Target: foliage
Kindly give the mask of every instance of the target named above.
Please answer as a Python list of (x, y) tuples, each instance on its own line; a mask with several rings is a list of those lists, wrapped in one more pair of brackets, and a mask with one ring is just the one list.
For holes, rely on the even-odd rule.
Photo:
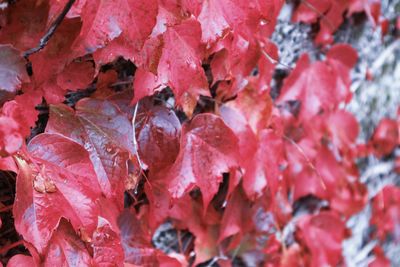
[[(399, 121), (384, 119), (368, 143), (358, 144), (359, 125), (354, 116), (342, 107), (352, 98), (350, 72), (357, 62), (357, 52), (348, 44), (334, 44), (332, 35), (341, 24), (344, 16), (363, 11), (373, 23), (379, 24), (379, 1), (348, 0), (300, 1), (292, 20), (320, 25), (315, 40), (324, 56), (318, 59), (306, 54), (301, 55), (295, 67), (285, 79), (277, 97), (272, 98), (271, 82), (276, 66), (280, 64), (276, 45), (269, 41), (284, 1), (234, 0), (129, 0), (107, 1), (28, 0), (9, 3), (0, 13), (0, 169), (16, 172), (16, 194), (13, 209), (15, 227), (30, 255), (15, 255), (7, 266), (180, 266), (205, 263), (228, 266), (249, 255), (253, 255), (256, 264), (267, 266), (336, 266), (342, 264), (341, 243), (349, 234), (345, 221), (365, 207), (369, 192), (359, 180), (356, 159), (372, 153), (379, 157), (389, 155), (399, 143)], [(398, 242), (399, 210), (399, 189), (387, 186), (373, 201), (373, 212), (378, 215), (370, 222), (377, 226), (376, 238), (383, 239), (394, 233)], [(191, 249), (183, 247), (178, 236), (179, 250), (170, 254), (152, 245), (152, 237), (159, 226), (168, 221), (193, 236)], [(38, 107), (48, 108), (48, 120), (42, 134), (32, 134), (40, 121)], [(389, 264), (377, 246), (375, 266), (384, 266)], [(316, 202), (305, 211), (298, 208), (309, 201)]]

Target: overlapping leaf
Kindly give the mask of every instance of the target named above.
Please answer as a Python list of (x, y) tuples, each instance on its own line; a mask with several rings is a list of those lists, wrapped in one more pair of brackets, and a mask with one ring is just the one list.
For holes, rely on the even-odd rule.
[(74, 140), (81, 145), (88, 151), (96, 173), (98, 181), (103, 192), (107, 197), (116, 198), (118, 206), (122, 207), (123, 193), (125, 189), (125, 183), (129, 180), (128, 171), (128, 165), (127, 161), (134, 153), (132, 124), (125, 115), (121, 113), (117, 107), (109, 101), (104, 101), (91, 99), (87, 99), (79, 102), (76, 106), (76, 112), (65, 105), (55, 105), (50, 108), (50, 118), (46, 130), (47, 133), (58, 133)]
[(4, 102), (8, 98), (15, 93), (21, 86), (22, 82), (26, 82), (30, 80), (29, 79), (25, 67), (25, 63), (18, 50), (9, 45), (0, 45), (0, 103)]
[(218, 189), (219, 184), (222, 180), (222, 173), (227, 172), (232, 168), (237, 167), (239, 163), (237, 138), (234, 134), (225, 124), (220, 117), (210, 114), (199, 114), (191, 122), (185, 125), (182, 130), (181, 144), (181, 148), (177, 158), (174, 164), (170, 170), (166, 179), (170, 182), (168, 189), (173, 197), (177, 198), (181, 197), (195, 186), (199, 187), (202, 193), (203, 197), (204, 208), (206, 208)]
[(308, 55), (302, 55), (298, 61), (296, 67), (291, 74), (285, 81), (278, 103), (282, 103), (285, 101), (290, 101), (299, 100), (301, 105), (299, 117), (309, 119), (322, 110), (329, 110), (337, 107), (339, 103), (349, 101), (351, 95), (349, 90), (349, 71), (356, 62), (357, 56), (354, 50), (350, 47), (346, 45), (337, 45), (331, 49), (325, 62), (318, 61), (311, 63)]
[(80, 230), (82, 233), (86, 233), (90, 236), (96, 227), (99, 210), (96, 203), (101, 194), (101, 190), (88, 153), (78, 144), (57, 134), (44, 134), (38, 136), (31, 141), (28, 147), (30, 155), (18, 157), (17, 162), (20, 169), (17, 180), (17, 190), (14, 211), (17, 231), (29, 242), (35, 246), (39, 253), (44, 253), (53, 232), (57, 227), (62, 217), (70, 220), (76, 231)]
[[(230, 259), (252, 260), (250, 266), (339, 265), (341, 256), (341, 244), (346, 235), (345, 220), (363, 208), (368, 196), (365, 186), (359, 182), (355, 158), (360, 152), (356, 143), (359, 130), (354, 116), (338, 107), (350, 100), (350, 70), (358, 60), (355, 51), (346, 44), (333, 45), (327, 52), (325, 60), (313, 62), (308, 55), (301, 56), (295, 68), (285, 80), (281, 93), (275, 102), (269, 97), (273, 72), (279, 60), (277, 48), (269, 39), (284, 1), (198, 0), (169, 1), (163, 0), (76, 1), (43, 49), (29, 56), (29, 79), (20, 53), (35, 47), (69, 1), (8, 1), (6, 8), (0, 10), (0, 78), (0, 103), (20, 90), (21, 94), (1, 106), (0, 124), (0, 168), (18, 172), (16, 198), (13, 211), (16, 227), (33, 257), (14, 256), (8, 266), (29, 265), (109, 266), (116, 265), (182, 266), (191, 261), (190, 251), (181, 250), (178, 254), (166, 255), (153, 246), (151, 239), (155, 229), (167, 219), (178, 229), (188, 230), (193, 236), (194, 265), (210, 260), (223, 266), (231, 264)], [(293, 20), (320, 24), (316, 42), (323, 45), (331, 43), (333, 33), (343, 21), (343, 16), (364, 10), (371, 20), (377, 22), (379, 5), (377, 1), (309, 1), (298, 3)], [(384, 188), (373, 201), (373, 212), (378, 215), (370, 222), (379, 228), (377, 235), (382, 239), (393, 233), (397, 240), (398, 209), (394, 206), (398, 202), (396, 189)], [(385, 119), (378, 127), (365, 151), (372, 151), (379, 156), (390, 154), (398, 144), (398, 121)], [(46, 133), (35, 137), (25, 150), (24, 141), (38, 117), (35, 107), (41, 103), (41, 110), (51, 103)], [(298, 217), (298, 206), (307, 198), (317, 199), (328, 210)], [(61, 103), (67, 90), (86, 89), (89, 85), (93, 96), (67, 106)], [(120, 70), (121, 57), (132, 62), (136, 67)], [(161, 91), (168, 86), (173, 94), (166, 90), (150, 101), (142, 98)], [(377, 247), (375, 264), (387, 263)], [(126, 206), (133, 202), (134, 207), (123, 210), (125, 190)], [(143, 162), (145, 168), (139, 172), (136, 167)], [(130, 103), (139, 105), (136, 113)], [(183, 109), (185, 116), (176, 109)], [(13, 162), (13, 154), (18, 167)]]

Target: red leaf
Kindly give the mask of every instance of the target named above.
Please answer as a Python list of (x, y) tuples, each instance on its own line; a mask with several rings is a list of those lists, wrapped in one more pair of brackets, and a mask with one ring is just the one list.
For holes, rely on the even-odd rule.
[[(283, 148), (281, 140), (271, 132), (266, 130), (262, 130), (256, 135), (251, 129), (248, 123), (252, 123), (247, 120), (237, 110), (226, 107), (222, 107), (220, 111), (224, 120), (235, 133), (239, 139), (239, 144), (241, 160), (240, 164), (244, 171), (243, 180), (243, 187), (247, 196), (251, 199), (262, 195), (267, 185), (271, 193), (276, 192), (278, 184), (278, 178), (280, 174), (279, 167), (280, 162), (283, 162)], [(260, 121), (264, 122), (265, 117), (260, 116)], [(252, 116), (253, 120), (256, 116)]]
[(331, 139), (333, 143), (341, 150), (345, 152), (350, 149), (354, 145), (359, 134), (359, 125), (356, 119), (353, 114), (344, 110), (338, 110), (337, 112), (331, 113), (326, 121), (326, 127), (328, 127), (331, 135)]
[[(0, 157), (0, 170), (7, 171), (12, 171), (16, 173), (18, 173), (18, 169), (14, 160), (11, 156), (7, 156), (9, 157)], [(9, 127), (9, 123), (7, 126)], [(0, 119), (1, 121), (1, 117)]]
[(14, 255), (9, 261), (7, 265), (7, 267), (13, 267), (30, 266), (34, 266), (34, 262), (32, 257), (20, 254), (16, 254), (18, 255)]
[(339, 27), (343, 21), (343, 15), (348, 7), (348, 0), (340, 0), (338, 1), (330, 1), (331, 5), (328, 11), (324, 14), (322, 14), (320, 21), (320, 29), (315, 39), (315, 42), (320, 45), (326, 45), (331, 43), (334, 41), (333, 34)]
[(382, 248), (378, 246), (374, 248), (374, 251), (375, 257), (373, 261), (369, 263), (368, 267), (390, 267), (391, 265), (390, 260), (386, 258), (386, 257)]
[[(151, 177), (148, 179), (152, 179), (151, 186), (148, 184), (145, 185), (145, 189), (146, 195), (149, 201), (149, 205), (148, 214), (147, 213), (149, 227), (154, 230), (168, 217), (172, 205), (170, 194), (167, 188), (168, 182), (163, 183), (158, 181), (157, 177)], [(163, 177), (163, 172), (160, 172), (159, 175)]]
[(19, 166), (19, 171), (17, 179), (16, 199), (14, 205), (14, 213), (16, 229), (25, 239), (36, 247), (39, 253), (43, 253), (52, 232), (58, 225), (61, 217), (68, 218), (76, 230), (81, 229), (91, 235), (96, 226), (98, 210), (96, 201), (101, 195), (100, 188), (87, 152), (78, 144), (59, 135), (49, 134), (43, 134), (33, 138), (28, 147), (31, 154), (30, 158), (17, 157), (17, 162)]
[(30, 133), (30, 128), (34, 126), (39, 112), (35, 110), (35, 106), (41, 102), (41, 95), (34, 92), (29, 92), (16, 96), (14, 100), (5, 103), (2, 108), (0, 116), (0, 156), (5, 157), (14, 153), (22, 146), (25, 137), (27, 137)]
[(43, 36), (45, 29), (48, 16), (49, 6), (48, 1), (39, 2), (35, 0), (27, 0), (25, 1), (17, 2), (12, 5), (8, 5), (6, 9), (0, 11), (1, 21), (0, 44), (11, 44), (20, 51), (24, 51), (37, 46), (39, 39)]
[(293, 15), (292, 20), (295, 22), (299, 22), (312, 23), (316, 22), (318, 18), (328, 10), (331, 6), (331, 0), (308, 0), (301, 2), (301, 3), (295, 11)]
[(354, 67), (357, 62), (358, 58), (358, 56), (356, 50), (350, 46), (346, 44), (336, 44), (327, 52), (327, 56), (328, 60), (335, 60), (343, 64), (348, 68), (350, 69)]
[(85, 89), (92, 81), (94, 77), (94, 70), (92, 62), (72, 62), (66, 66), (62, 72), (57, 76), (57, 83), (65, 92), (68, 88), (70, 90)]
[[(285, 101), (299, 100), (301, 104), (299, 117), (303, 119), (309, 119), (318, 113), (322, 110), (329, 110), (337, 107), (339, 103), (350, 101), (351, 94), (349, 90), (350, 82), (349, 74), (350, 68), (355, 62), (354, 58), (356, 58), (354, 50), (346, 45), (339, 45), (333, 47), (325, 62), (318, 61), (311, 64), (308, 54), (303, 55), (298, 61), (296, 67), (290, 75), (285, 81), (278, 103), (282, 104)], [(346, 56), (339, 56), (341, 50)]]
[(242, 36), (235, 33), (230, 34), (220, 41), (217, 52), (213, 57), (211, 61), (211, 68), (213, 76), (213, 82), (225, 80), (231, 82), (230, 90), (225, 89), (223, 90), (217, 89), (221, 99), (227, 99), (231, 98), (248, 85), (249, 81), (249, 76), (256, 66), (261, 54), (258, 44), (254, 42), (250, 42)]
[(30, 134), (30, 130), (35, 124), (39, 112), (34, 108), (42, 101), (40, 93), (33, 91), (29, 91), (29, 92), (16, 96), (14, 100), (5, 103), (2, 108), (2, 113), (7, 116), (11, 118), (19, 124), (19, 132), (25, 137)]
[(27, 74), (25, 64), (25, 60), (20, 56), (20, 52), (16, 49), (9, 45), (0, 45), (0, 104), (15, 93), (21, 86), (22, 82), (28, 82), (29, 78)]
[(278, 1), (264, 1), (252, 0), (245, 2), (238, 0), (207, 0), (202, 3), (200, 14), (196, 15), (202, 27), (202, 41), (206, 43), (212, 43), (218, 38), (223, 37), (224, 33), (228, 31), (232, 31), (241, 35), (249, 41), (253, 38), (258, 35), (261, 30), (271, 33), (273, 32), (266, 28), (273, 28), (275, 23), (276, 16), (279, 12), (281, 5)]
[(157, 260), (157, 250), (152, 247), (151, 242), (151, 234), (144, 220), (140, 220), (133, 211), (128, 210), (124, 210), (119, 219), (118, 222), (120, 228), (122, 244), (125, 255), (125, 262), (130, 263), (141, 266), (154, 266)]
[(157, 76), (151, 72), (140, 68), (135, 72), (134, 85), (133, 83), (134, 91), (134, 98), (132, 99), (132, 103), (136, 103), (141, 99), (147, 96), (153, 95), (156, 91), (162, 89), (161, 84)]
[(282, 267), (294, 267), (309, 266), (309, 259), (308, 255), (303, 252), (301, 247), (296, 243), (292, 245), (285, 251), (284, 250), (280, 263)]
[(57, 229), (53, 234), (48, 247), (45, 254), (43, 262), (43, 266), (86, 266), (91, 266), (91, 257), (85, 246), (84, 242), (76, 235), (74, 230), (69, 223), (62, 219)]
[(339, 216), (332, 212), (323, 211), (316, 215), (308, 215), (301, 218), (298, 223), (300, 239), (309, 249), (312, 257), (310, 266), (314, 267), (330, 265), (331, 266), (336, 266), (341, 261), (342, 242), (347, 235), (347, 231), (343, 222), (341, 221)]
[[(62, 72), (67, 64), (71, 63), (75, 56), (73, 52), (71, 52), (71, 45), (79, 33), (81, 22), (77, 19), (64, 19), (47, 45), (38, 53), (32, 54), (29, 58), (32, 63), (33, 74), (32, 79), (34, 82), (33, 86), (39, 91), (40, 90), (48, 103), (58, 103), (63, 101), (66, 89), (61, 87), (57, 84), (57, 77), (60, 73), (62, 80)], [(91, 74), (85, 74), (81, 73), (81, 77), (84, 77), (91, 76)], [(71, 66), (77, 65), (75, 62)], [(79, 89), (77, 88), (67, 88), (70, 89)]]
[(370, 21), (375, 26), (377, 25), (381, 11), (381, 1), (377, 0), (351, 0), (350, 3), (348, 16), (350, 16), (355, 13), (361, 12), (365, 12), (367, 15)]
[(349, 1), (345, 0), (334, 1), (332, 0), (308, 0), (306, 1), (302, 1), (296, 10), (293, 16), (293, 20), (296, 22), (315, 23), (319, 20), (319, 24), (320, 28), (315, 40), (317, 44), (325, 45), (330, 44), (333, 40), (333, 34), (339, 27), (343, 21), (343, 14), (347, 9), (349, 5)]
[(204, 209), (206, 209), (212, 198), (218, 190), (219, 183), (222, 181), (222, 173), (227, 172), (238, 165), (238, 141), (235, 135), (224, 123), (219, 117), (211, 114), (199, 114), (189, 123), (184, 125), (182, 132), (180, 152), (166, 179), (170, 183), (168, 189), (173, 198), (179, 198), (196, 186), (200, 188), (203, 198)]
[(56, 105), (50, 107), (50, 117), (47, 125), (46, 132), (51, 133), (58, 133), (74, 140), (83, 146), (88, 151), (96, 173), (100, 185), (103, 192), (107, 197), (116, 198), (118, 206), (122, 207), (124, 184), (128, 179), (128, 174), (127, 161), (134, 151), (133, 144), (133, 137), (132, 124), (125, 115), (121, 113), (115, 105), (108, 101), (89, 99), (84, 99), (76, 104), (76, 112), (64, 105)]
[(259, 140), (257, 150), (253, 151), (253, 155), (248, 154), (249, 161), (246, 160), (243, 165), (247, 169), (243, 178), (243, 184), (246, 192), (250, 197), (252, 192), (256, 193), (259, 195), (263, 192), (264, 186), (267, 186), (270, 193), (275, 194), (278, 189), (279, 181), (282, 177), (282, 173), (279, 169), (280, 165), (284, 163), (283, 146), (282, 139), (270, 131), (262, 131), (259, 136)]
[(373, 146), (375, 154), (379, 157), (386, 155), (392, 152), (394, 148), (398, 145), (399, 135), (398, 126), (396, 121), (386, 118), (385, 118), (380, 121), (373, 134), (371, 142)]
[(367, 191), (365, 186), (357, 181), (357, 177), (358, 173), (354, 174), (345, 168), (345, 163), (336, 160), (333, 154), (327, 148), (322, 148), (319, 152), (316, 159), (316, 169), (326, 185), (326, 192), (330, 200), (332, 209), (339, 211), (342, 214), (349, 217), (362, 209), (367, 202)]
[[(181, 23), (185, 18), (188, 18), (188, 13), (183, 7), (184, 3), (168, 0), (159, 1), (158, 5), (159, 11), (158, 9), (157, 21), (152, 33), (150, 36), (155, 37), (165, 32), (169, 26), (177, 25)], [(184, 1), (185, 3), (188, 1)]]
[(311, 63), (308, 55), (303, 55), (296, 64), (296, 67), (286, 80), (282, 89), (278, 102), (279, 103), (286, 101), (301, 100), (301, 109), (300, 116), (309, 118), (318, 113), (323, 106), (332, 106), (334, 103), (334, 99), (336, 95), (333, 87), (335, 83), (334, 78), (330, 73), (329, 68), (324, 63), (320, 62)]
[[(83, 22), (81, 31), (79, 37), (73, 44), (73, 49), (77, 51), (79, 56), (96, 51), (97, 49), (105, 47), (108, 43), (120, 36), (126, 37), (127, 41), (127, 45), (137, 50), (141, 48), (144, 42), (150, 34), (156, 22), (157, 6), (154, 0), (148, 1), (140, 0), (142, 1), (123, 0), (118, 2), (119, 5), (117, 9), (114, 2), (92, 1), (86, 1), (82, 8), (81, 15)], [(112, 51), (108, 49), (108, 54)]]
[[(108, 38), (97, 36), (97, 42), (101, 44), (98, 48), (103, 48), (94, 52), (94, 58), (97, 66), (111, 62), (121, 56), (135, 62), (137, 56), (141, 56), (139, 52), (150, 35), (156, 23), (156, 19), (158, 10), (158, 5), (156, 0), (142, 0), (138, 1), (128, 0), (123, 0), (118, 2), (118, 8), (112, 7), (103, 7), (101, 3), (98, 9), (99, 20), (93, 22), (91, 34), (97, 35), (104, 33), (105, 23), (109, 25), (107, 29), (110, 30)], [(109, 21), (103, 21), (101, 17), (104, 11), (105, 16), (110, 16)], [(84, 13), (82, 16), (85, 22), (86, 15)], [(87, 36), (87, 38), (92, 38), (95, 36)], [(105, 40), (103, 45), (101, 40)], [(107, 40), (111, 40), (109, 43)]]
[[(157, 74), (157, 70), (162, 53), (162, 48), (164, 44), (163, 41), (162, 35), (157, 35), (146, 40), (141, 51), (134, 56), (134, 61), (136, 65), (137, 65), (139, 69), (143, 68), (143, 69), (152, 73), (156, 75)], [(136, 77), (136, 72), (135, 75)]]
[(372, 215), (370, 223), (376, 226), (376, 234), (380, 240), (385, 240), (388, 235), (392, 236), (397, 243), (400, 242), (400, 210), (399, 206), (400, 200), (400, 189), (392, 185), (388, 185), (381, 190), (374, 198), (372, 203), (373, 217)]
[(218, 240), (221, 241), (230, 236), (238, 234), (240, 235), (246, 232), (246, 229), (249, 223), (248, 221), (250, 208), (250, 202), (246, 198), (243, 193), (240, 192), (240, 189), (236, 189), (228, 200), (228, 203), (225, 209), (223, 217), (222, 216), (219, 238)]
[(254, 77), (249, 78), (250, 81), (259, 93), (267, 90), (271, 88), (270, 85), (275, 69), (276, 64), (279, 60), (278, 52), (278, 48), (273, 42), (267, 41), (263, 50), (257, 65), (258, 67), (258, 74)]
[(228, 29), (229, 25), (225, 18), (223, 12), (224, 12), (223, 7), (223, 1), (213, 0), (204, 1), (202, 5), (201, 11), (198, 17), (198, 21), (200, 22), (202, 30), (202, 41), (205, 43), (211, 43), (224, 35), (224, 31)]
[(196, 254), (196, 258), (194, 264), (195, 266), (199, 263), (204, 262), (218, 255), (218, 239), (219, 227), (218, 225), (221, 219), (220, 215), (216, 212), (214, 208), (210, 205), (206, 212), (200, 201), (192, 198), (188, 194), (179, 199), (178, 199), (176, 204), (172, 208), (169, 213), (169, 216), (174, 219), (174, 221), (180, 229), (188, 229), (196, 238), (194, 243), (195, 247), (194, 250)]
[(20, 149), (24, 141), (23, 137), (19, 131), (19, 126), (17, 122), (11, 118), (4, 116), (0, 116), (0, 156), (3, 157), (14, 154), (16, 152)]
[(203, 47), (200, 45), (201, 31), (199, 23), (193, 19), (189, 19), (176, 26), (168, 27), (166, 31), (163, 35), (164, 39), (164, 46), (158, 69), (158, 76), (161, 83), (169, 85), (173, 91), (178, 105), (182, 106), (187, 114), (191, 114), (194, 108), (199, 95), (204, 95), (209, 96), (207, 80), (203, 69), (200, 64), (204, 56)]
[[(259, 92), (249, 86), (242, 91), (238, 94), (234, 101), (231, 101), (225, 104), (226, 106), (231, 107), (236, 110), (232, 112), (239, 112), (241, 115), (230, 115), (225, 112), (226, 116), (232, 117), (231, 120), (238, 120), (237, 116), (243, 116), (240, 120), (246, 123), (250, 127), (254, 134), (258, 135), (262, 130), (266, 129), (269, 125), (273, 107), (272, 100), (268, 92), (264, 91), (263, 92)], [(230, 125), (233, 130), (237, 129), (238, 125)]]
[(110, 266), (114, 265), (119, 266), (123, 264), (124, 260), (124, 252), (121, 243), (119, 235), (111, 229), (110, 224), (105, 218), (99, 217), (98, 221), (98, 225), (96, 230), (93, 235), (93, 239), (92, 244), (94, 252), (93, 253), (93, 259), (94, 263), (98, 266)]
[(163, 106), (154, 106), (151, 104), (147, 104), (143, 102), (140, 103), (140, 108), (136, 120), (135, 131), (139, 149), (138, 149), (140, 157), (149, 168), (151, 172), (157, 172), (174, 163), (179, 151), (179, 142), (181, 127), (179, 120), (173, 111)]
[[(68, 1), (69, 0), (49, 0), (50, 4), (50, 8), (48, 16), (48, 24), (52, 23), (56, 18), (62, 11), (66, 5)], [(85, 0), (83, 1), (79, 1), (74, 3), (71, 7), (68, 13), (67, 13), (65, 17), (68, 18), (76, 18), (80, 16), (82, 11), (82, 7), (85, 5), (86, 1)]]

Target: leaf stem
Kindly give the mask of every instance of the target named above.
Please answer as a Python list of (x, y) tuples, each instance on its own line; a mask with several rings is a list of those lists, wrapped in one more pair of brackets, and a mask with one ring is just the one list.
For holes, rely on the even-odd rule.
[(134, 112), (132, 120), (133, 132), (133, 140), (134, 152), (142, 172), (144, 168), (144, 167), (139, 155), (138, 150), (138, 145), (136, 137), (136, 133), (135, 129), (136, 129), (135, 125), (139, 104), (139, 102), (137, 102), (135, 106)]
[(139, 101), (138, 101), (135, 106), (134, 112), (132, 120), (133, 134), (132, 138), (133, 140), (134, 152), (138, 162), (140, 169), (140, 171), (144, 176), (150, 187), (152, 187), (152, 186), (144, 172), (144, 166), (139, 154), (138, 149), (139, 149), (138, 144), (136, 137), (136, 126), (135, 128), (137, 114), (139, 105)]
[(20, 240), (18, 241), (8, 245), (1, 248), (0, 249), (0, 255), (3, 254), (7, 253), (10, 250), (20, 245), (23, 245), (23, 240)]
[(326, 192), (327, 188), (320, 173), (319, 172), (308, 157), (307, 156), (302, 148), (293, 140), (285, 135), (282, 136), (293, 145), (299, 152), (304, 158), (311, 169), (315, 172), (322, 187)]
[(334, 31), (335, 28), (331, 21), (327, 18), (325, 14), (321, 13), (318, 9), (309, 2), (306, 0), (302, 0), (300, 1), (304, 3), (304, 5), (316, 13), (320, 16), (322, 20), (326, 21), (331, 31)]
[(47, 44), (56, 31), (58, 27), (61, 23), (72, 6), (74, 4), (75, 0), (69, 0), (64, 7), (62, 11), (58, 16), (53, 22), (45, 34), (40, 40), (38, 46), (37, 46), (26, 51), (23, 54), (24, 57), (27, 58), (31, 55), (43, 49)]
[(10, 211), (13, 207), (13, 205), (8, 205), (10, 206), (6, 206), (2, 208), (0, 208), (0, 213), (6, 212)]
[(293, 68), (288, 65), (285, 64), (278, 60), (273, 59), (270, 55), (263, 50), (261, 50), (262, 53), (266, 58), (268, 60), (273, 64), (276, 65), (280, 65), (284, 67), (289, 70), (293, 70)]

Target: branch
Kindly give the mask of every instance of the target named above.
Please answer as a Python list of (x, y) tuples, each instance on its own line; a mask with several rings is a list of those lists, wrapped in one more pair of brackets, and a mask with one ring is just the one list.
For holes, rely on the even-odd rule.
[(41, 38), (39, 43), (38, 46), (37, 46), (26, 51), (23, 54), (24, 57), (27, 58), (31, 55), (43, 49), (47, 44), (56, 31), (56, 30), (61, 23), (68, 12), (72, 6), (74, 4), (75, 0), (68, 0), (68, 1), (61, 13), (58, 16), (51, 25), (45, 35)]

